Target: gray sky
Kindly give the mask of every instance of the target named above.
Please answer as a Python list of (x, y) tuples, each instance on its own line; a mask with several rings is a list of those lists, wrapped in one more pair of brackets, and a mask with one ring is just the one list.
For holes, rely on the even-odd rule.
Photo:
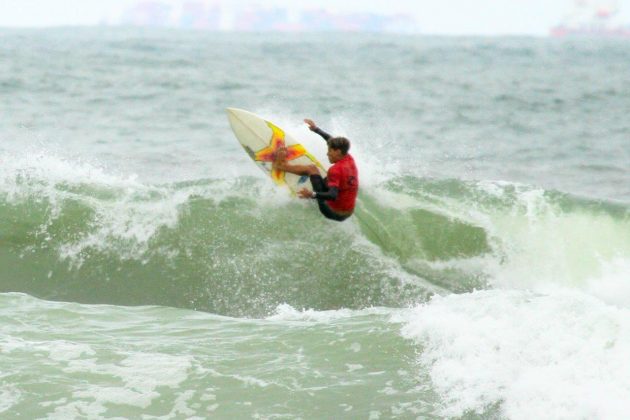
[[(416, 18), (423, 33), (438, 34), (474, 34), (481, 35), (504, 34), (525, 34), (546, 35), (550, 27), (560, 22), (575, 9), (575, 0), (204, 0), (208, 3), (220, 3), (228, 7), (235, 7), (249, 4), (276, 5), (294, 8), (325, 8), (333, 12), (365, 11), (389, 14), (402, 13), (411, 14)], [(93, 25), (105, 21), (114, 22), (124, 10), (141, 0), (0, 0), (0, 27), (33, 27), (65, 25)], [(616, 0), (621, 12), (618, 17), (619, 21), (630, 24), (630, 0)], [(175, 4), (191, 0), (161, 0), (161, 2)], [(585, 0), (595, 2), (600, 0)]]

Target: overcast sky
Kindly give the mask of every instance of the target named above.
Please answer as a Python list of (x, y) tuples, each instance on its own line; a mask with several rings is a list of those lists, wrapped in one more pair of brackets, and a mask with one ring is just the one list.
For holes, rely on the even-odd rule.
[[(544, 35), (548, 33), (550, 27), (560, 22), (575, 9), (575, 0), (160, 0), (164, 3), (174, 4), (189, 1), (204, 1), (209, 4), (218, 3), (233, 8), (248, 4), (271, 5), (305, 9), (324, 8), (334, 12), (362, 11), (389, 14), (403, 13), (413, 15), (417, 20), (422, 33), (437, 34), (476, 34), (481, 35), (504, 34), (523, 34)], [(65, 25), (93, 25), (103, 22), (112, 22), (119, 18), (123, 11), (141, 0), (0, 0), (0, 27), (35, 27)], [(617, 0), (620, 11), (618, 19), (630, 25), (630, 0)], [(615, 0), (586, 0), (597, 3), (614, 3)]]

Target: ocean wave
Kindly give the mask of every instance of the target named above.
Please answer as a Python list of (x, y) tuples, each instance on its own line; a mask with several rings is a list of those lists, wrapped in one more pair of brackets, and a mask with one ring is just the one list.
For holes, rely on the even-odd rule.
[(47, 299), (68, 300), (90, 303), (153, 304), (199, 309), (221, 314), (258, 316), (271, 313), (280, 303), (317, 310), (379, 306), (399, 307), (426, 300), (431, 295), (493, 287), (537, 288), (551, 284), (595, 290), (594, 281), (608, 273), (607, 267), (615, 261), (626, 261), (630, 253), (630, 240), (626, 234), (630, 221), (628, 208), (617, 204), (583, 199), (560, 193), (507, 182), (483, 182), (397, 177), (363, 189), (354, 218), (342, 225), (324, 220), (311, 203), (290, 199), (285, 192), (258, 178), (207, 179), (164, 185), (146, 185), (131, 177), (118, 177), (88, 163), (77, 163), (42, 155), (13, 160), (0, 171), (0, 257), (7, 270), (0, 277), (0, 290), (24, 292)]

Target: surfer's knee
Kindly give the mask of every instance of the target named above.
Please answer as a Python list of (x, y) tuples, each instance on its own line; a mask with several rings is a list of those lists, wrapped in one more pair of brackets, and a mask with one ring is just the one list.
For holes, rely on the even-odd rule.
[(316, 165), (312, 164), (307, 166), (305, 175), (315, 175), (319, 174), (319, 171)]

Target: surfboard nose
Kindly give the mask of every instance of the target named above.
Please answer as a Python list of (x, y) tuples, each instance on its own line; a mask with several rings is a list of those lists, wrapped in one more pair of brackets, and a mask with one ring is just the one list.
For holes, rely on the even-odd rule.
[(233, 117), (236, 113), (237, 109), (235, 108), (229, 107), (225, 109), (227, 115), (229, 119), (233, 118)]
[(235, 124), (242, 124), (247, 121), (254, 119), (259, 119), (261, 118), (252, 113), (248, 111), (241, 109), (232, 107), (228, 107), (226, 110), (227, 115), (230, 122), (233, 128)]
[(247, 114), (251, 114), (251, 113), (242, 109), (231, 107), (227, 107), (225, 110), (228, 115)]
[(233, 130), (238, 131), (239, 127), (243, 126), (244, 122), (248, 119), (247, 116), (248, 112), (237, 108), (229, 107), (225, 109), (230, 124)]

